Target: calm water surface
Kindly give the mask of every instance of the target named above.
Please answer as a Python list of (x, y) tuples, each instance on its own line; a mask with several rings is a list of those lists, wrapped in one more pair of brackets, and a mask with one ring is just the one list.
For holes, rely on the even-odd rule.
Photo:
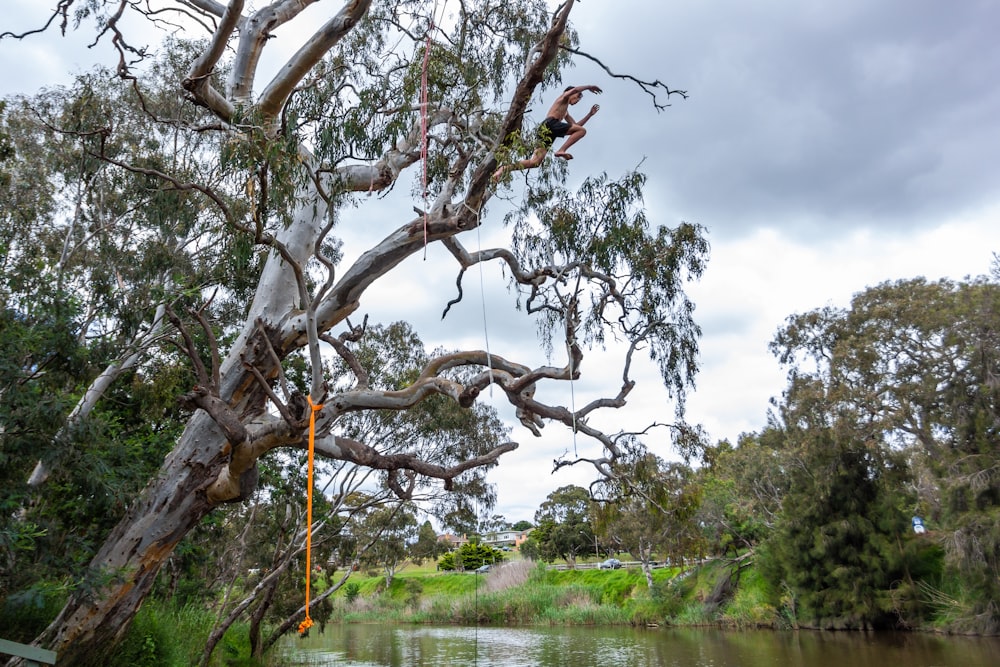
[(479, 666), (484, 667), (904, 667), (1000, 667), (1000, 639), (952, 637), (904, 633), (845, 633), (699, 630), (683, 629), (583, 628), (467, 628), (463, 627), (352, 625), (328, 625), (323, 635), (315, 626), (309, 639), (289, 638), (281, 648), (287, 664), (304, 666), (413, 667)]

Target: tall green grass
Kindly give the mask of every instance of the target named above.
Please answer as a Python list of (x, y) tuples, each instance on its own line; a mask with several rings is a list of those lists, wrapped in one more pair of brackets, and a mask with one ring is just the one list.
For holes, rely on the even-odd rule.
[[(350, 601), (345, 595), (337, 598), (334, 616), (348, 622), (401, 622), (442, 624), (533, 625), (617, 625), (661, 623), (664, 615), (648, 590), (645, 578), (639, 570), (548, 570), (544, 567), (525, 562), (507, 564), (485, 576), (468, 573), (433, 574), (426, 576), (397, 576), (388, 590), (382, 590), (382, 577), (355, 580), (361, 595)], [(665, 582), (676, 572), (668, 570), (656, 570), (653, 581)]]
[[(104, 663), (108, 667), (189, 667), (198, 663), (216, 618), (214, 613), (206, 609), (194, 606), (176, 607), (169, 603), (152, 599), (146, 601), (134, 620), (122, 641)], [(266, 657), (263, 662), (250, 659), (248, 628), (247, 624), (234, 624), (215, 648), (210, 665), (214, 667), (267, 667), (272, 664)]]
[(746, 569), (741, 574), (738, 585), (732, 598), (722, 609), (721, 622), (740, 628), (772, 627), (778, 617), (777, 609), (770, 603), (771, 596), (767, 583), (759, 572), (754, 569)]

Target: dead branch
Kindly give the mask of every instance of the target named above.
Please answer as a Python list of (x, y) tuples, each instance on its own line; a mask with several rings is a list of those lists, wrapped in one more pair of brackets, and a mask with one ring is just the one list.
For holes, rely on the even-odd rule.
[(35, 29), (31, 29), (21, 33), (16, 33), (9, 31), (0, 33), (0, 39), (9, 37), (20, 40), (31, 35), (41, 33), (46, 31), (58, 17), (62, 18), (60, 25), (60, 32), (65, 37), (68, 24), (68, 10), (75, 0), (59, 0), (58, 4), (51, 14), (46, 22), (40, 27)]
[[(356, 356), (345, 343), (345, 338), (353, 337), (356, 332), (352, 331), (343, 333), (338, 337), (334, 337), (327, 334), (320, 335), (321, 340), (331, 345), (337, 353), (351, 369), (354, 374), (357, 381), (356, 388), (361, 389), (368, 389), (370, 381), (368, 373), (361, 365)], [(354, 341), (360, 338), (360, 332), (357, 338), (353, 338)], [(367, 322), (367, 315), (364, 320)]]
[(657, 97), (657, 89), (661, 89), (666, 95), (668, 99), (672, 95), (679, 95), (686, 100), (688, 96), (687, 91), (671, 89), (665, 84), (658, 79), (651, 82), (641, 80), (631, 75), (615, 73), (599, 59), (581, 50), (573, 48), (563, 44), (561, 48), (571, 53), (587, 58), (598, 65), (607, 72), (610, 77), (629, 80), (635, 83), (648, 95), (652, 97), (654, 106), (658, 112), (663, 110), (672, 105), (668, 103), (661, 103)]
[(206, 368), (188, 329), (168, 304), (166, 308), (168, 317), (173, 326), (178, 329), (183, 342), (176, 344), (192, 362), (199, 383), (180, 399), (182, 403), (205, 410), (219, 427), (230, 444), (235, 448), (247, 440), (247, 431), (245, 426), (229, 405), (220, 398), (218, 373), (217, 342), (206, 319), (198, 312), (196, 316), (203, 329), (211, 347), (213, 359), (211, 372)]
[[(291, 396), (292, 391), (286, 377), (279, 357), (272, 344), (264, 323), (262, 319), (258, 317), (254, 323), (259, 333), (261, 339), (267, 347), (267, 351), (277, 375), (284, 396), (286, 400)], [(242, 361), (246, 362), (245, 357)]]
[(515, 281), (523, 285), (537, 287), (545, 283), (547, 279), (556, 277), (579, 265), (575, 263), (563, 266), (550, 265), (539, 267), (531, 271), (524, 270), (516, 256), (508, 248), (497, 248), (482, 250), (473, 253), (468, 251), (457, 238), (449, 237), (441, 241), (460, 264), (460, 270), (456, 280), (458, 291), (458, 297), (449, 301), (442, 314), (442, 320), (446, 316), (452, 306), (461, 301), (463, 292), (461, 284), (462, 277), (467, 269), (478, 263), (498, 259), (502, 260), (509, 268)]
[[(284, 421), (292, 428), (303, 428), (308, 425), (308, 421), (302, 418), (301, 413), (297, 416), (293, 416), (287, 405), (274, 393), (268, 381), (256, 366), (244, 360), (243, 366), (253, 377), (258, 385), (275, 407)], [(287, 398), (291, 400), (291, 394)]]
[(175, 343), (191, 361), (200, 386), (210, 391), (217, 391), (217, 385), (209, 375), (189, 331), (173, 309), (172, 304), (166, 304), (166, 310), (169, 321), (178, 331), (184, 344)]
[(119, 55), (119, 62), (117, 68), (118, 76), (125, 80), (134, 80), (135, 77), (131, 74), (127, 60), (127, 53), (137, 56), (140, 61), (147, 56), (146, 50), (133, 47), (125, 40), (124, 36), (118, 28), (118, 23), (129, 4), (128, 0), (121, 0), (116, 12), (108, 18), (90, 46), (94, 47), (109, 30), (112, 34), (112, 44)]

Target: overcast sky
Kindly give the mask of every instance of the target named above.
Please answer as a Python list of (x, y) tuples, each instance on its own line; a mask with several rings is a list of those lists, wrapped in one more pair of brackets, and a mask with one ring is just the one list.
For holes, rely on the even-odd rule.
[[(672, 106), (659, 114), (635, 84), (614, 77), (584, 58), (564, 76), (566, 84), (597, 84), (605, 93), (585, 96), (578, 117), (596, 101), (602, 109), (588, 124), (589, 135), (573, 148), (572, 181), (603, 171), (617, 177), (641, 163), (648, 177), (646, 206), (654, 224), (700, 223), (707, 229), (712, 248), (708, 273), (690, 289), (704, 334), (697, 390), (689, 400), (688, 420), (702, 424), (713, 439), (734, 439), (764, 426), (769, 399), (781, 394), (785, 375), (765, 346), (788, 315), (827, 305), (846, 306), (853, 294), (882, 281), (922, 276), (933, 279), (988, 273), (993, 251), (1000, 251), (1000, 39), (1000, 4), (992, 0), (820, 0), (693, 0), (583, 1), (572, 14), (582, 47), (612, 70), (688, 91), (689, 99), (671, 98)], [(442, 324), (437, 316), (454, 291), (454, 270), (436, 270), (453, 260), (433, 247), (426, 258), (413, 258), (363, 308), (379, 316), (412, 319), (428, 345), (482, 347), (523, 359), (535, 347), (531, 325), (521, 326), (509, 310), (504, 278), (494, 266), (466, 277), (466, 299)], [(586, 445), (552, 424), (542, 440), (515, 426), (512, 438), (522, 444), (490, 476), (498, 484), (499, 512), (511, 520), (530, 519), (547, 494), (560, 485), (586, 482), (593, 476), (585, 468), (550, 476), (552, 458)], [(0, 40), (0, 93), (29, 92), (98, 61), (114, 66), (108, 47), (84, 48), (92, 36), (62, 40), (54, 33), (23, 41)], [(639, 428), (650, 419), (670, 419), (673, 408), (650, 370), (644, 370), (629, 409), (601, 422), (610, 431)], [(584, 358), (583, 377), (564, 398), (578, 406), (598, 395), (612, 395), (621, 383), (617, 360), (593, 353)], [(3, 31), (36, 27), (39, 2), (6, 0)], [(504, 239), (501, 202), (495, 202), (480, 234), (463, 240), (468, 247), (499, 245)], [(383, 231), (406, 220), (413, 202), (401, 202)], [(541, 121), (552, 92), (533, 102), (531, 119)], [(670, 458), (668, 438), (665, 433), (650, 440), (657, 453)], [(334, 11), (338, 3), (320, 2), (319, 13)], [(540, 351), (527, 363), (545, 363)], [(508, 196), (520, 193), (516, 181)]]

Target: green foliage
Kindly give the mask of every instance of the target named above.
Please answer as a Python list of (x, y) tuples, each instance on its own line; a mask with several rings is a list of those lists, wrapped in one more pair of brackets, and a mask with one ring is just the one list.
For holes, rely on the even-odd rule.
[(406, 557), (409, 550), (407, 544), (416, 534), (417, 524), (413, 507), (403, 503), (391, 503), (376, 506), (353, 517), (353, 534), (360, 544), (372, 544), (362, 553), (358, 554), (361, 564), (373, 567), (382, 567), (390, 580)]
[(420, 527), (417, 540), (410, 548), (409, 553), (410, 558), (415, 564), (420, 565), (426, 560), (435, 560), (446, 548), (444, 544), (438, 541), (436, 532), (433, 527), (430, 521), (426, 521)]
[[(673, 571), (666, 577), (657, 580), (652, 591), (652, 598), (664, 621), (676, 625), (703, 625), (711, 623), (722, 623), (731, 590), (727, 585), (733, 581), (734, 573), (732, 564), (724, 560), (715, 560), (682, 572)], [(725, 584), (725, 588), (720, 588), (720, 583)]]
[(771, 601), (774, 597), (770, 584), (760, 573), (757, 569), (748, 569), (740, 573), (738, 585), (731, 599), (722, 609), (722, 618), (726, 624), (739, 628), (769, 627), (773, 625), (776, 617), (776, 610)]
[(696, 519), (702, 528), (711, 554), (735, 556), (747, 549), (753, 549), (770, 534), (775, 516), (779, 513), (788, 485), (788, 455), (774, 439), (782, 437), (775, 429), (766, 429), (760, 434), (742, 434), (736, 448), (724, 441), (703, 451), (704, 465), (699, 471), (703, 492), (702, 501)]
[[(336, 615), (348, 622), (396, 622), (522, 625), (543, 624), (594, 625), (661, 623), (666, 616), (662, 610), (677, 599), (674, 595), (651, 597), (646, 588), (643, 575), (637, 569), (612, 571), (588, 570), (548, 570), (541, 565), (532, 569), (524, 583), (492, 591), (487, 578), (465, 574), (400, 575), (385, 594), (376, 593), (373, 580), (358, 582), (361, 595), (370, 597), (356, 599), (338, 611)], [(670, 578), (676, 576), (676, 570), (658, 569), (653, 572), (658, 590), (667, 590)], [(415, 604), (413, 591), (419, 588), (419, 604)]]
[[(565, 326), (565, 301), (570, 298), (583, 341), (601, 343), (612, 330), (629, 340), (642, 338), (665, 383), (677, 400), (677, 414), (683, 415), (684, 393), (696, 374), (699, 330), (693, 319), (694, 307), (683, 291), (685, 281), (699, 277), (706, 266), (708, 245), (699, 226), (683, 223), (673, 230), (662, 226), (652, 229), (641, 205), (645, 176), (634, 171), (613, 182), (607, 175), (587, 178), (576, 194), (543, 181), (530, 189), (520, 208), (507, 217), (513, 228), (512, 249), (524, 265), (579, 262), (590, 267), (588, 274), (563, 278), (576, 284), (576, 292), (568, 296), (556, 288), (531, 293), (528, 306), (544, 316), (539, 329), (548, 342)], [(617, 286), (613, 298), (598, 276), (629, 276)]]
[[(122, 395), (120, 401), (65, 429), (63, 420), (69, 412), (76, 394), (93, 376), (92, 360), (100, 361), (100, 351), (81, 345), (81, 328), (75, 300), (41, 292), (25, 312), (6, 307), (0, 313), (0, 418), (0, 550), (0, 598), (40, 580), (77, 575), (96, 547), (96, 541), (123, 513), (127, 503), (159, 465), (175, 431), (136, 417), (159, 408), (143, 400), (143, 396)], [(40, 459), (51, 471), (44, 493), (31, 490), (25, 482)], [(11, 286), (0, 284), (0, 293)]]
[[(350, 31), (300, 91), (289, 100), (288, 115), (318, 156), (328, 164), (338, 164), (348, 157), (371, 161), (381, 156), (385, 148), (410, 132), (415, 114), (384, 112), (388, 110), (419, 109), (426, 42), (420, 38), (401, 47), (400, 40), (385, 27), (398, 24), (401, 15), (429, 13), (429, 7), (408, 1), (389, 3), (373, 3), (363, 20)], [(447, 35), (431, 41), (427, 58), (427, 93), (431, 106), (450, 109), (456, 118), (471, 118), (507, 98), (511, 71), (521, 71), (528, 54), (548, 27), (549, 8), (540, 0), (477, 0), (464, 5), (461, 19), (452, 27), (437, 25)], [(475, 138), (469, 135), (430, 152), (428, 167), (428, 192), (435, 197), (457, 152), (475, 148)], [(559, 82), (559, 68), (553, 66), (545, 74), (545, 86)], [(485, 132), (495, 132), (496, 115), (487, 113)], [(561, 52), (557, 61), (565, 63), (570, 56)], [(567, 44), (575, 40), (572, 31), (566, 32)]]
[(895, 506), (889, 490), (899, 484), (890, 479), (892, 471), (860, 443), (831, 436), (811, 444), (786, 498), (778, 529), (773, 537), (772, 553), (781, 570), (781, 579), (772, 583), (776, 588), (783, 580), (798, 598), (799, 616), (804, 622), (825, 627), (884, 627), (896, 624), (890, 599), (890, 586), (904, 576), (905, 564), (897, 542), (908, 531), (908, 520)]
[(538, 548), (538, 553), (542, 560), (549, 562), (562, 558), (572, 561), (581, 554), (593, 549), (594, 545), (594, 535), (590, 520), (591, 502), (589, 492), (581, 487), (568, 485), (551, 492), (535, 514), (536, 529), (531, 533), (531, 538)]
[[(793, 460), (816, 477), (813, 483), (799, 475), (785, 504), (795, 503), (816, 519), (820, 534), (811, 540), (808, 535), (796, 536), (788, 516), (784, 536), (776, 540), (777, 557), (788, 537), (819, 555), (833, 553), (835, 558), (855, 565), (825, 574), (802, 563), (797, 576), (810, 587), (827, 585), (826, 576), (837, 577), (845, 589), (857, 571), (872, 567), (874, 579), (860, 574), (855, 581), (868, 588), (863, 606), (873, 614), (894, 609), (912, 619), (916, 599), (902, 600), (902, 591), (918, 591), (910, 582), (893, 594), (886, 591), (887, 581), (906, 561), (920, 557), (901, 545), (901, 537), (909, 534), (906, 516), (921, 514), (945, 546), (945, 578), (958, 577), (961, 589), (980, 591), (980, 596), (958, 596), (969, 603), (963, 616), (980, 628), (999, 628), (1000, 570), (1000, 476), (997, 462), (1000, 455), (1000, 389), (993, 380), (1000, 369), (1000, 339), (996, 325), (1000, 311), (1000, 286), (981, 278), (961, 283), (917, 279), (879, 285), (856, 295), (849, 310), (826, 308), (790, 318), (771, 346), (783, 363), (794, 364), (782, 414), (789, 436), (787, 444)], [(806, 592), (807, 606), (819, 605), (824, 615), (841, 606), (848, 617), (859, 615), (853, 603), (819, 599)], [(833, 545), (866, 542), (844, 554)], [(917, 496), (907, 496), (904, 484), (912, 477)], [(823, 502), (831, 517), (821, 520)], [(802, 368), (811, 361), (815, 370)]]
[(538, 540), (533, 531), (521, 544), (518, 548), (520, 555), (526, 559), (536, 561), (542, 561), (541, 549)]
[(440, 570), (463, 570), (470, 571), (487, 564), (491, 565), (502, 563), (506, 557), (503, 551), (481, 543), (467, 542), (457, 549), (442, 556), (438, 563)]
[(551, 570), (546, 572), (543, 580), (547, 585), (578, 587), (588, 590), (594, 602), (613, 605), (622, 605), (634, 592), (641, 579), (637, 571), (624, 569), (614, 570), (600, 570), (596, 569), (576, 570)]
[(656, 557), (679, 562), (684, 558), (699, 554), (700, 532), (695, 520), (701, 501), (702, 491), (690, 467), (681, 463), (668, 463), (637, 445), (633, 445), (629, 457), (623, 457), (613, 464), (614, 475), (597, 485), (603, 497), (600, 504), (595, 503), (593, 511), (596, 531), (605, 542), (627, 551), (640, 561), (650, 565)]
[[(11, 149), (1, 167), (11, 186), (0, 190), (0, 290), (0, 436), (0, 598), (25, 593), (38, 582), (82, 580), (84, 565), (139, 491), (155, 473), (183, 425), (186, 414), (177, 407), (177, 396), (192, 386), (191, 375), (171, 351), (159, 353), (138, 341), (150, 332), (157, 307), (169, 298), (181, 309), (200, 295), (184, 290), (202, 284), (205, 269), (215, 265), (210, 250), (197, 250), (194, 241), (212, 222), (200, 199), (145, 177), (132, 177), (108, 165), (98, 154), (160, 171), (172, 168), (181, 180), (198, 180), (196, 160), (186, 161), (209, 143), (199, 136), (177, 143), (173, 127), (140, 127), (148, 120), (130, 86), (101, 71), (77, 77), (70, 87), (50, 89), (30, 98), (13, 100), (2, 117), (2, 146)], [(146, 103), (173, 101), (171, 117), (180, 122), (193, 118), (178, 109), (180, 101), (174, 92), (159, 99), (149, 90)], [(38, 461), (50, 472), (41, 491), (25, 484)], [(115, 384), (88, 394), (100, 372), (111, 371)], [(116, 370), (131, 353), (138, 354), (130, 371)]]
[(3, 639), (25, 643), (29, 643), (44, 630), (58, 612), (59, 608), (63, 605), (68, 594), (67, 585), (54, 581), (34, 581), (31, 586), (5, 597), (0, 604), (0, 625), (3, 629)]

